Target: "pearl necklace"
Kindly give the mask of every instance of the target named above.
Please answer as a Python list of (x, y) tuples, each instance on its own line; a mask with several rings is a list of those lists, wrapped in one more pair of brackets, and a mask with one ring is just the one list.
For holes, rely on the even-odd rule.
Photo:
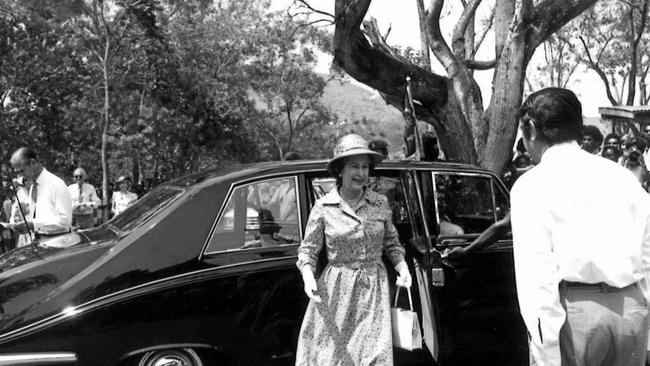
[(364, 192), (363, 189), (362, 189), (360, 193), (357, 197), (350, 200), (346, 199), (343, 195), (340, 195), (344, 202), (346, 203), (352, 208), (356, 207), (359, 203), (360, 202)]

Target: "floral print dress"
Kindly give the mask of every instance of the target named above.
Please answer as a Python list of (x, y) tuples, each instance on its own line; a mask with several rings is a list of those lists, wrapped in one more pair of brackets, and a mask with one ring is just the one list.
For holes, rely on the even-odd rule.
[(386, 269), (382, 261), (382, 253), (386, 254), (394, 266), (404, 260), (404, 250), (399, 242), (397, 232), (391, 221), (392, 215), (386, 197), (365, 188), (361, 201), (353, 211), (339, 196), (337, 189), (333, 190), (316, 202), (309, 216), (304, 239), (298, 250), (298, 269), (308, 265), (315, 269), (319, 252), (325, 244), (328, 263), (317, 282), (321, 303), (310, 301), (305, 314), (300, 332), (296, 356), (296, 365), (393, 365), (389, 287)]

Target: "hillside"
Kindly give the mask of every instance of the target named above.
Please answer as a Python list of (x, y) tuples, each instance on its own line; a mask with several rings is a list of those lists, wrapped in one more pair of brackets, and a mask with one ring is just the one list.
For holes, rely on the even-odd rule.
[[(394, 152), (400, 151), (402, 143), (404, 122), (401, 113), (396, 109), (386, 104), (378, 94), (356, 84), (348, 79), (341, 80), (330, 80), (325, 89), (321, 102), (333, 112), (337, 114), (339, 121), (344, 121), (345, 131), (358, 133), (369, 139), (382, 138), (389, 142), (389, 151)], [(358, 122), (365, 118), (368, 122), (364, 125)], [(356, 125), (353, 121), (357, 121)]]
[[(377, 138), (384, 138), (389, 142), (390, 146), (389, 150), (393, 153), (400, 151), (403, 141), (403, 131), (404, 123), (401, 113), (393, 107), (386, 104), (378, 94), (371, 92), (369, 88), (362, 87), (348, 79), (328, 81), (321, 102), (338, 116), (339, 121), (347, 121), (347, 132), (353, 132), (358, 133), (369, 139)], [(598, 117), (584, 117), (584, 125), (596, 125), (604, 135), (611, 132), (611, 123), (603, 121)], [(369, 121), (365, 127), (360, 124), (353, 125), (352, 121), (361, 121), (364, 117)], [(428, 126), (422, 126), (421, 131), (427, 130)]]

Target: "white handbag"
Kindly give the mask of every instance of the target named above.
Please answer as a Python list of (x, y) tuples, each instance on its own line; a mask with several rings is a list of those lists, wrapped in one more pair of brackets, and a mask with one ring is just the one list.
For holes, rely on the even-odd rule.
[(417, 314), (413, 309), (412, 298), (410, 288), (407, 288), (408, 297), (409, 297), (410, 310), (408, 310), (397, 307), (397, 302), (401, 288), (398, 285), (395, 297), (394, 305), (391, 309), (393, 344), (396, 347), (411, 351), (415, 349), (422, 349), (422, 339), (420, 325), (418, 319)]

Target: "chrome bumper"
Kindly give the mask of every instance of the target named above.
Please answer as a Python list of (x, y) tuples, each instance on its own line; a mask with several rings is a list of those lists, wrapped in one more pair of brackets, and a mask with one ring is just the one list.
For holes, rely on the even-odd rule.
[(22, 366), (29, 365), (52, 365), (73, 363), (77, 361), (77, 356), (75, 353), (67, 352), (40, 352), (36, 353), (28, 353), (6, 354), (0, 354), (0, 366), (11, 365), (17, 366), (22, 365)]

